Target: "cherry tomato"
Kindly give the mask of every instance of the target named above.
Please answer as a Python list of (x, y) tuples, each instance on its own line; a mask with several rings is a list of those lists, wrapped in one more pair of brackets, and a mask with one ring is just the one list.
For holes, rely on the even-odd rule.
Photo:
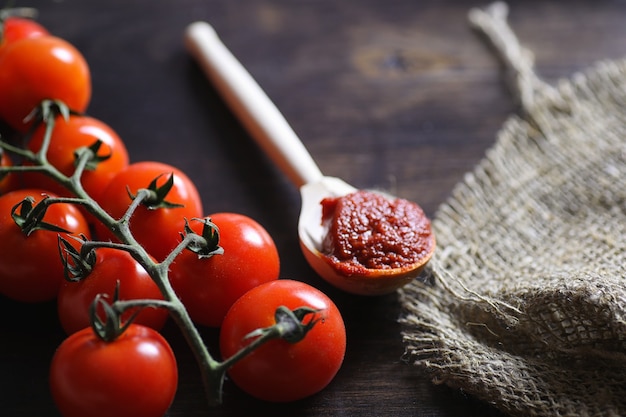
[[(207, 217), (220, 229), (219, 245), (223, 248), (223, 254), (214, 255), (208, 258), (199, 258), (197, 254), (191, 251), (185, 251), (177, 257), (170, 270), (170, 282), (195, 322), (206, 326), (219, 327), (230, 306), (247, 291), (265, 282), (278, 279), (280, 266), (278, 251), (269, 233), (256, 221), (244, 215), (233, 213), (216, 213)], [(203, 222), (190, 222), (190, 226), (196, 233), (202, 234)]]
[[(59, 255), (58, 242), (58, 232), (46, 230), (36, 230), (27, 236), (14, 221), (11, 216), (12, 208), (29, 196), (34, 198), (36, 202), (41, 200), (44, 193), (52, 197), (56, 196), (46, 191), (34, 189), (20, 189), (0, 196), (0, 293), (18, 301), (31, 302), (49, 301), (56, 297), (60, 286), (64, 279), (64, 267)], [(42, 221), (53, 224), (75, 235), (83, 234), (86, 238), (90, 238), (90, 231), (86, 220), (77, 207), (63, 203), (57, 203), (49, 206)], [(65, 233), (60, 233), (70, 241), (74, 240)]]
[(111, 342), (106, 342), (97, 337), (91, 328), (86, 328), (68, 337), (58, 348), (53, 357), (50, 372), (50, 385), (53, 398), (59, 410), (64, 417), (162, 417), (173, 401), (177, 387), (178, 377), (176, 360), (169, 344), (159, 333), (150, 328), (132, 323), (121, 336)]
[(336, 305), (324, 294), (315, 288), (302, 282), (281, 279), (263, 284), (249, 291), (233, 304), (222, 324), (219, 343), (222, 355), (226, 359), (252, 341), (245, 336), (256, 329), (275, 325), (274, 312), (279, 306), (285, 306), (291, 310), (305, 306), (320, 310), (317, 314), (322, 317), (301, 341), (292, 344), (282, 339), (269, 341), (235, 364), (228, 372), (233, 382), (244, 391), (259, 399), (274, 402), (282, 402), (298, 400), (319, 392), (328, 385), (340, 369), (344, 358), (346, 346), (346, 334), (343, 319)]
[(46, 28), (34, 20), (16, 16), (12, 16), (5, 19), (2, 23), (2, 39), (0, 44), (0, 48), (17, 40), (26, 38), (44, 36), (49, 36), (50, 34)]
[[(184, 229), (185, 219), (200, 218), (203, 214), (202, 202), (199, 194), (194, 184), (187, 175), (177, 168), (164, 163), (148, 161), (133, 163), (113, 177), (108, 185), (101, 195), (101, 205), (109, 214), (116, 218), (120, 218), (127, 210), (132, 201), (129, 192), (133, 195), (137, 194), (138, 189), (147, 188), (152, 181), (158, 178), (157, 185), (161, 186), (173, 175), (174, 183), (172, 188), (165, 198), (167, 202), (181, 204), (182, 207), (152, 209), (143, 205), (136, 210), (130, 221), (130, 229), (136, 240), (145, 248), (147, 252), (159, 261), (163, 260), (180, 241), (180, 234)], [(115, 239), (111, 232), (100, 223), (96, 223), (96, 232), (100, 239)]]
[[(0, 195), (8, 192), (13, 189), (17, 188), (17, 176), (13, 173), (0, 173)], [(4, 151), (0, 150), (0, 167), (9, 167), (13, 165), (10, 157)]]
[[(97, 155), (101, 157), (111, 155), (108, 159), (98, 163), (94, 168), (85, 170), (81, 178), (84, 189), (96, 201), (101, 201), (102, 191), (114, 176), (129, 164), (129, 156), (125, 145), (120, 137), (109, 125), (93, 117), (73, 115), (67, 120), (61, 117), (56, 119), (47, 155), (48, 161), (65, 175), (69, 176), (75, 171), (75, 152), (78, 148), (91, 146), (99, 139), (102, 143)], [(31, 172), (23, 174), (23, 186), (48, 189), (60, 195), (68, 195), (68, 191), (53, 179), (40, 173)], [(45, 126), (41, 125), (34, 133), (27, 145), (29, 150), (36, 152), (40, 150), (44, 138)]]
[[(118, 281), (119, 281), (119, 300), (148, 299), (164, 299), (159, 289), (143, 267), (125, 251), (109, 248), (99, 248), (94, 251), (96, 259), (89, 274), (79, 281), (66, 281), (62, 284), (58, 294), (57, 301), (58, 312), (61, 324), (67, 335), (90, 326), (89, 308), (97, 294), (106, 294), (107, 298), (111, 303)], [(137, 324), (142, 324), (157, 330), (162, 328), (168, 316), (168, 311), (164, 309), (150, 308), (144, 308), (135, 318), (133, 322)], [(136, 310), (128, 310), (121, 319), (127, 319)]]
[(31, 124), (24, 120), (45, 98), (63, 101), (70, 109), (79, 112), (85, 112), (91, 97), (91, 83), (90, 72), (86, 61), (80, 52), (68, 42), (60, 38), (52, 36), (40, 36), (20, 39), (5, 45), (0, 56), (0, 117), (10, 126), (20, 132), (25, 132)]

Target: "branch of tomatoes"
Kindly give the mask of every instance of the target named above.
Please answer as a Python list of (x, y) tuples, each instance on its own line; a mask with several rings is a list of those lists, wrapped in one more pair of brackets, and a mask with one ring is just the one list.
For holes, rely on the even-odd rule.
[[(278, 250), (266, 230), (252, 219), (236, 213), (205, 213), (193, 182), (180, 169), (154, 161), (131, 162), (123, 141), (109, 125), (85, 114), (91, 95), (91, 75), (83, 55), (68, 42), (55, 36), (34, 21), (0, 13), (0, 117), (17, 141), (0, 144), (0, 166), (18, 165), (8, 174), (0, 167), (0, 212), (13, 212), (33, 227), (28, 238), (10, 218), (0, 217), (0, 294), (19, 301), (34, 302), (57, 299), (60, 325), (70, 336), (58, 347), (51, 365), (50, 389), (63, 417), (83, 417), (99, 410), (103, 416), (162, 416), (173, 398), (172, 387), (178, 383), (174, 355), (158, 332), (168, 315), (177, 323), (196, 355), (210, 400), (220, 403), (225, 369), (232, 382), (248, 394), (267, 401), (293, 401), (317, 393), (332, 380), (342, 364), (346, 346), (345, 326), (336, 305), (324, 294), (306, 283), (280, 278)], [(91, 328), (87, 311), (98, 293), (110, 295), (104, 299), (126, 324), (132, 316), (131, 324), (111, 343), (100, 339)], [(286, 338), (296, 340), (299, 334), (307, 334), (299, 343), (278, 339), (260, 343), (293, 327), (284, 323), (280, 332), (267, 330), (268, 336), (256, 329), (271, 329), (281, 305), (293, 312), (307, 330)], [(218, 327), (221, 362), (209, 355), (194, 326)], [(70, 274), (59, 260), (59, 235), (69, 238), (61, 246), (61, 259), (72, 264), (79, 275), (90, 269), (88, 278), (71, 282), (63, 279)], [(153, 364), (133, 347), (147, 342), (151, 350), (163, 360)], [(92, 254), (78, 262), (66, 250), (76, 244), (79, 254)], [(41, 221), (69, 232), (47, 230)], [(300, 317), (302, 305), (316, 310)], [(118, 278), (120, 282), (118, 300), (112, 290)], [(138, 299), (147, 301), (132, 306), (127, 302)], [(35, 197), (31, 203), (23, 203), (26, 197)], [(95, 311), (107, 310), (99, 303)], [(254, 354), (241, 354), (254, 348)]]
[[(71, 175), (66, 175), (48, 161), (47, 155), (55, 125), (59, 119), (67, 120), (73, 113), (62, 101), (45, 99), (31, 117), (35, 122), (30, 130), (31, 135), (42, 123), (45, 129), (41, 146), (37, 152), (0, 140), (0, 148), (18, 156), (25, 164), (13, 166), (0, 166), (0, 175), (13, 172), (35, 172), (48, 176), (68, 190), (71, 197), (46, 196), (37, 203), (29, 196), (13, 207), (12, 217), (25, 234), (29, 235), (37, 230), (46, 230), (60, 233), (68, 233), (63, 228), (43, 220), (48, 209), (56, 204), (69, 204), (81, 206), (99, 222), (114, 234), (118, 242), (89, 240), (86, 236), (73, 237), (73, 243), (59, 235), (58, 245), (66, 277), (74, 282), (87, 278), (94, 265), (98, 249), (107, 248), (126, 252), (144, 268), (159, 288), (164, 299), (119, 300), (116, 293), (111, 303), (101, 296), (96, 296), (91, 306), (91, 324), (95, 334), (105, 342), (114, 343), (132, 326), (134, 319), (143, 308), (163, 308), (168, 310), (190, 346), (199, 364), (210, 405), (222, 403), (222, 389), (226, 372), (238, 362), (271, 340), (280, 339), (292, 344), (301, 341), (321, 319), (318, 315), (321, 309), (299, 307), (291, 309), (281, 305), (275, 312), (275, 324), (266, 327), (255, 329), (244, 335), (245, 343), (222, 361), (216, 360), (207, 349), (192, 319), (171, 285), (168, 274), (176, 258), (188, 249), (202, 259), (224, 253), (220, 243), (219, 228), (208, 218), (191, 220), (202, 225), (201, 233), (196, 233), (187, 221), (181, 234), (181, 240), (162, 261), (156, 261), (135, 238), (130, 227), (130, 221), (137, 210), (143, 206), (153, 210), (179, 207), (166, 199), (174, 183), (174, 174), (170, 174), (166, 182), (159, 186), (156, 178), (135, 193), (127, 190), (132, 202), (119, 218), (113, 217), (94, 200), (84, 188), (81, 180), (85, 171), (91, 169), (108, 158), (98, 154), (101, 144), (98, 140), (90, 146), (75, 149), (75, 169)], [(133, 310), (132, 316), (123, 319), (124, 312)], [(97, 312), (104, 311), (104, 317)]]

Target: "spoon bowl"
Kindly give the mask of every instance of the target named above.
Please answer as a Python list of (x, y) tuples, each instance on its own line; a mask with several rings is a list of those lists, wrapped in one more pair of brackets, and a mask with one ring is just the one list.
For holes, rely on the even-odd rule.
[(322, 200), (329, 197), (342, 197), (358, 190), (339, 178), (324, 176), (313, 159), (280, 112), (252, 77), (221, 41), (212, 27), (207, 22), (195, 22), (188, 26), (185, 36), (186, 46), (199, 65), (253, 138), (300, 190), (302, 203), (298, 226), (299, 241), (304, 257), (317, 274), (335, 287), (354, 294), (365, 295), (379, 295), (392, 292), (418, 276), (432, 255), (434, 248), (417, 262), (399, 268), (379, 269), (367, 269), (367, 273), (351, 275), (339, 272), (322, 251), (322, 244), (326, 231), (322, 223)]

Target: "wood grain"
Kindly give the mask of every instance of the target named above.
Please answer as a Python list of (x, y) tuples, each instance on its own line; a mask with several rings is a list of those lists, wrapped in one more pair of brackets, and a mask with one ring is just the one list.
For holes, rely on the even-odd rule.
[[(518, 109), (507, 89), (499, 63), (467, 23), (467, 11), (482, 3), (468, 0), (434, 1), (320, 0), (316, 1), (268, 0), (111, 0), (104, 2), (77, 0), (32, 0), (29, 4), (40, 9), (40, 21), (54, 33), (72, 42), (84, 53), (93, 71), (93, 100), (88, 112), (113, 126), (127, 142), (132, 160), (160, 160), (183, 168), (197, 184), (203, 196), (206, 212), (235, 211), (255, 217), (274, 236), (282, 258), (281, 276), (307, 281), (328, 293), (344, 313), (349, 339), (345, 364), (332, 384), (317, 396), (292, 404), (267, 404), (248, 398), (227, 381), (224, 406), (210, 412), (217, 416), (261, 415), (308, 416), (499, 416), (495, 409), (448, 387), (433, 385), (428, 375), (402, 361), (400, 309), (395, 295), (373, 298), (350, 296), (329, 287), (312, 273), (299, 251), (296, 230), (299, 202), (298, 192), (255, 146), (183, 48), (182, 36), (185, 26), (195, 20), (208, 20), (282, 111), (327, 175), (338, 176), (359, 187), (384, 189), (419, 203), (431, 217), (456, 184), (483, 156), (503, 122)], [(552, 83), (600, 60), (624, 56), (626, 3), (618, 0), (528, 1), (510, 1), (512, 26), (524, 44), (535, 52), (538, 73)], [(47, 389), (48, 362), (63, 336), (57, 321), (54, 303), (27, 307), (0, 297), (1, 328), (0, 357), (0, 409), (5, 416), (57, 416)], [(168, 416), (208, 416), (197, 368), (177, 330), (170, 326), (164, 331), (178, 355), (181, 378), (178, 395)], [(217, 331), (202, 329), (208, 343), (214, 347)]]

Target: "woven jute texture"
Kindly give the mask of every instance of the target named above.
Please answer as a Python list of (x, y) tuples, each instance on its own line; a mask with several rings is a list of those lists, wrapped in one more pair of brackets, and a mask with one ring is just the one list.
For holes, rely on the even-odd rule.
[(532, 54), (520, 45), (506, 22), (507, 6), (501, 2), (486, 8), (470, 11), (470, 22), (490, 40), (509, 71), (523, 111), (507, 120), (484, 159), (456, 186), (448, 200), (439, 208), (432, 222), (439, 246), (422, 280), (413, 282), (399, 292), (402, 309), (403, 337), (407, 360), (432, 376), (433, 381), (460, 389), (513, 416), (626, 416), (626, 60), (602, 62), (553, 86), (543, 82), (533, 72)]

